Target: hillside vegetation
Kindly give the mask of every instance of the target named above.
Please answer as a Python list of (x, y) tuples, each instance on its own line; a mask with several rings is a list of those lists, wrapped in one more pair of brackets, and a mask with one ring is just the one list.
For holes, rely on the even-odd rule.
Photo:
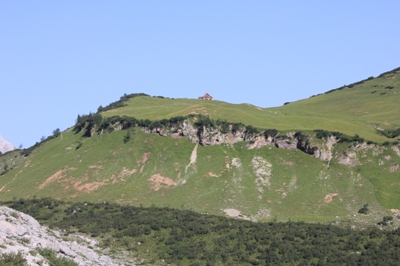
[[(400, 128), (399, 107), (400, 98), (399, 70), (394, 70), (381, 76), (308, 99), (273, 108), (265, 109), (246, 104), (237, 105), (216, 101), (202, 101), (187, 99), (171, 99), (147, 96), (143, 94), (126, 95), (108, 107), (100, 107), (97, 114), (79, 116), (76, 125), (63, 132), (57, 132), (46, 140), (26, 150), (9, 152), (0, 156), (0, 200), (51, 196), (57, 199), (94, 202), (111, 201), (128, 205), (170, 207), (257, 221), (286, 221), (290, 219), (312, 222), (328, 222), (343, 226), (363, 228), (376, 224), (387, 216), (397, 217), (400, 212), (398, 196), (400, 192), (399, 169), (400, 153), (396, 130)], [(368, 203), (368, 212), (358, 212)]]
[(158, 120), (178, 116), (184, 116), (188, 114), (203, 114), (215, 119), (222, 119), (232, 122), (240, 122), (262, 128), (276, 128), (282, 130), (308, 130), (321, 129), (333, 131), (339, 131), (349, 135), (357, 134), (368, 140), (379, 142), (383, 142), (388, 139), (375, 131), (379, 128), (386, 129), (400, 128), (400, 72), (399, 68), (376, 77), (353, 84), (307, 99), (294, 102), (280, 107), (270, 108), (262, 108), (248, 104), (232, 104), (216, 100), (210, 101), (201, 101), (194, 99), (173, 99), (142, 96), (129, 99), (123, 107), (106, 111), (101, 114), (105, 117), (117, 116), (133, 116), (140, 119)]
[(51, 228), (63, 229), (63, 238), (71, 234), (84, 233), (100, 240), (98, 245), (112, 255), (126, 259), (133, 258), (137, 261), (142, 261), (142, 265), (163, 265), (167, 264), (180, 265), (307, 265), (396, 265), (400, 259), (400, 229), (387, 231), (374, 228), (359, 231), (330, 225), (312, 224), (291, 221), (283, 223), (276, 222), (258, 223), (227, 218), (168, 208), (123, 206), (107, 202), (94, 204), (81, 202), (73, 203), (62, 202), (44, 198), (45, 199), (19, 200), (4, 203), (8, 206), (31, 215)]

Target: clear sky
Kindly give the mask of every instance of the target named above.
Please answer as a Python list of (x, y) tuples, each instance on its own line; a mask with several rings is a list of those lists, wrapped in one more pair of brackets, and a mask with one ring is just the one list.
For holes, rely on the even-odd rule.
[(280, 106), (285, 102), (298, 100), (400, 67), (400, 1), (371, 1), (367, 0), (341, 1), (270, 1), (266, 0), (240, 1), (230, 0), (206, 1), (172, 1), (99, 1), (22, 1), (0, 0), (0, 135), (16, 146), (30, 147), (43, 136), (51, 135), (55, 128), (63, 130), (73, 125), (78, 114), (86, 114), (119, 99), (125, 93), (143, 92), (149, 94), (177, 98), (195, 98), (207, 92), (218, 100), (234, 103), (249, 103), (262, 107)]

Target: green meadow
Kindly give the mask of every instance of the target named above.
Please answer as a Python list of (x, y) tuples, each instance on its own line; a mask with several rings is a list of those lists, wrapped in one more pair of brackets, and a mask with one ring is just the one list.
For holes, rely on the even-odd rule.
[(103, 117), (120, 116), (131, 116), (141, 119), (148, 119), (155, 120), (191, 114), (204, 114), (216, 119), (222, 119), (231, 122), (240, 122), (262, 128), (276, 128), (280, 130), (308, 130), (321, 129), (340, 132), (350, 135), (357, 134), (366, 139), (378, 142), (383, 142), (387, 140), (384, 136), (377, 134), (376, 128), (391, 129), (400, 127), (400, 70), (396, 70), (376, 78), (367, 80), (363, 83), (338, 90), (306, 99), (297, 101), (283, 106), (271, 108), (263, 108), (248, 104), (232, 104), (216, 100), (210, 101), (200, 101), (196, 99), (176, 99), (141, 96), (133, 98), (126, 102), (127, 106), (102, 113)]

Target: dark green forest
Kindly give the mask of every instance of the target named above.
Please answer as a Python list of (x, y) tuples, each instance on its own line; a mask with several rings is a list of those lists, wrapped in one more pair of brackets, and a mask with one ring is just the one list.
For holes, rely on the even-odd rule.
[(80, 232), (98, 238), (103, 248), (123, 249), (131, 252), (132, 256), (147, 258), (146, 264), (158, 264), (163, 261), (175, 265), (214, 265), (218, 264), (229, 265), (399, 265), (400, 257), (400, 229), (389, 231), (381, 230), (375, 227), (364, 230), (357, 230), (325, 224), (311, 224), (295, 221), (260, 223), (197, 213), (187, 210), (180, 210), (168, 208), (126, 206), (108, 202), (96, 203), (70, 203), (47, 198), (40, 199), (24, 199), (2, 202), (2, 204), (31, 215), (42, 224), (53, 228), (65, 230), (65, 234)]

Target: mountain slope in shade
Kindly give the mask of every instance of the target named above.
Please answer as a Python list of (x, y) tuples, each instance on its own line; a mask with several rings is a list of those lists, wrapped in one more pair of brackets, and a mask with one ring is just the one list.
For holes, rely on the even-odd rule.
[(3, 153), (17, 149), (13, 146), (13, 145), (0, 136), (0, 152)]

